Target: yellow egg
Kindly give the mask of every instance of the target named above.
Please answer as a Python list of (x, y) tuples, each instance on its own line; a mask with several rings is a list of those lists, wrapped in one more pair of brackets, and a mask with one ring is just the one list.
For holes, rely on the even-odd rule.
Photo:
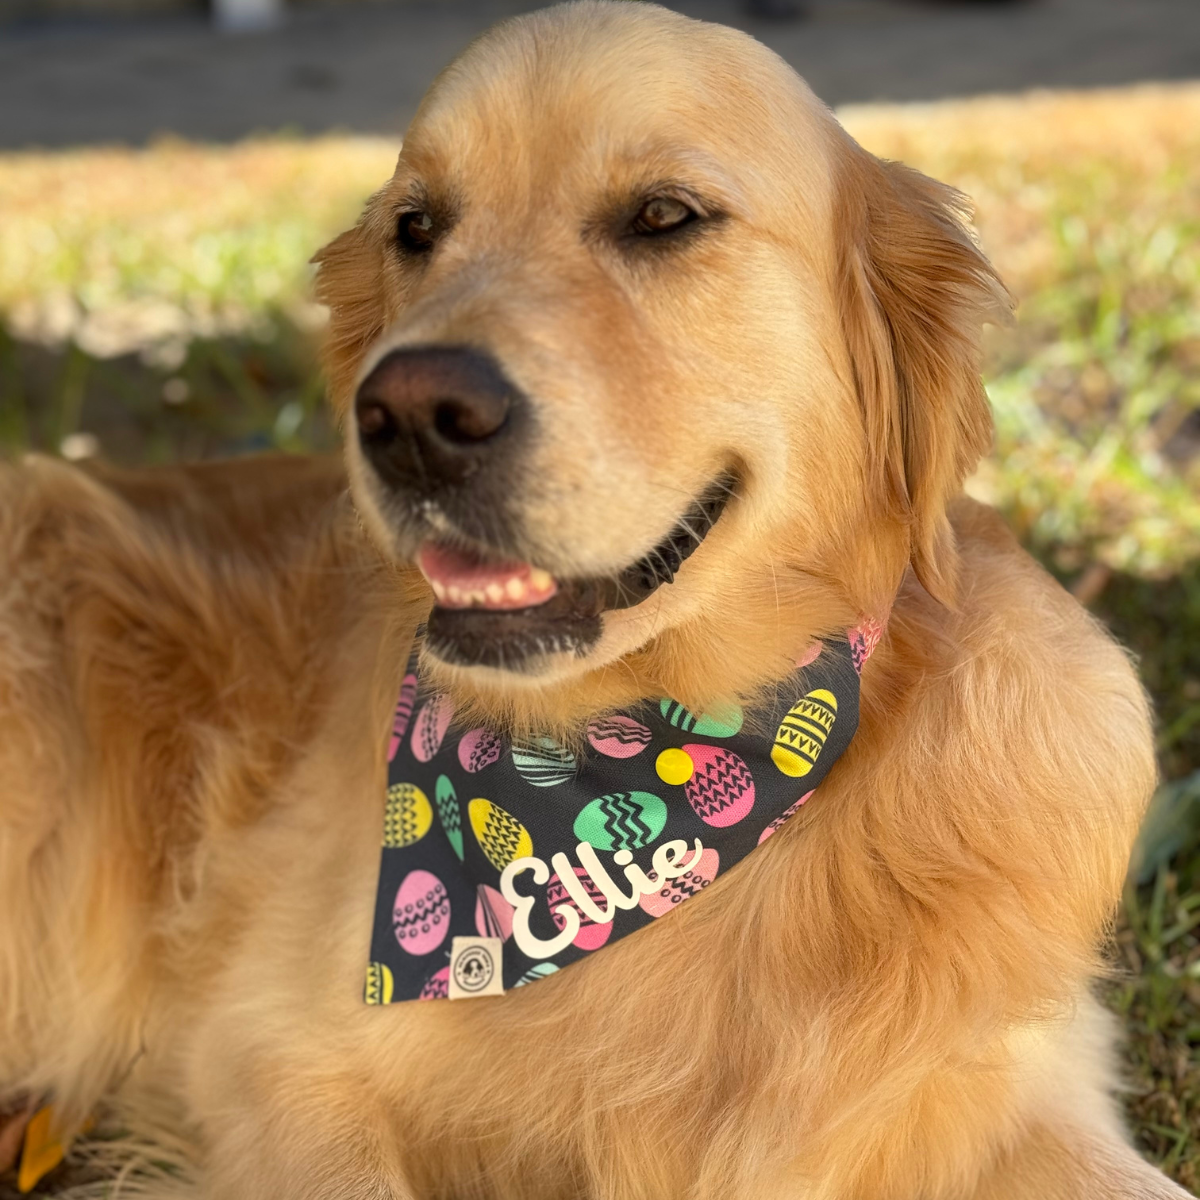
[(825, 689), (815, 689), (807, 694), (791, 708), (779, 726), (771, 756), (773, 762), (780, 771), (791, 778), (807, 775), (815, 764), (836, 719), (837, 701), (833, 693)]
[(527, 830), (516, 818), (489, 800), (479, 798), (469, 801), (468, 816), (473, 832), (484, 854), (498, 871), (503, 871), (506, 866), (515, 859), (532, 856), (533, 852), (532, 840)]
[(661, 752), (656, 761), (655, 768), (658, 775), (664, 782), (674, 785), (684, 785), (694, 774), (694, 765), (690, 756), (682, 749), (670, 748)]
[(370, 962), (367, 969), (365, 992), (365, 1002), (369, 1005), (385, 1005), (391, 1003), (394, 989), (394, 981), (392, 973), (386, 965), (378, 962)]
[(387, 789), (383, 847), (397, 849), (410, 845), (422, 839), (430, 828), (433, 817), (432, 806), (422, 790), (410, 783), (398, 783)]

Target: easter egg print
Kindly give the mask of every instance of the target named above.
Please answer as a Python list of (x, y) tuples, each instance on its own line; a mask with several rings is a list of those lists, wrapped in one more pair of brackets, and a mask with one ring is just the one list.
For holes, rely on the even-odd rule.
[(559, 785), (573, 776), (576, 769), (575, 756), (566, 748), (561, 746), (549, 737), (539, 737), (532, 743), (513, 747), (512, 756), (514, 767), (527, 782), (535, 786), (548, 787)]
[(428, 762), (437, 754), (453, 716), (454, 708), (448, 696), (437, 696), (428, 701), (419, 712), (414, 723), (411, 745), (413, 755), (420, 762)]
[(421, 1000), (447, 999), (449, 992), (449, 965), (441, 968), (427, 979), (416, 999)]
[(492, 937), (507, 940), (512, 934), (514, 909), (498, 890), (481, 883), (477, 888), (477, 898), (475, 910), (475, 927), (480, 937)]
[(825, 689), (816, 689), (809, 692), (791, 708), (779, 726), (771, 754), (772, 761), (783, 774), (795, 778), (806, 776), (816, 763), (837, 715), (837, 700), (833, 693)]
[(417, 869), (408, 873), (398, 889), (393, 908), (393, 931), (401, 949), (410, 954), (418, 956), (427, 954), (438, 947), (445, 938), (450, 925), (450, 901), (442, 881), (428, 871)]
[(660, 700), (660, 713), (672, 726), (697, 735), (723, 738), (736, 735), (742, 727), (744, 716), (741, 707), (732, 704), (720, 712), (697, 716), (684, 706), (668, 698)]
[(461, 862), (464, 856), (461, 812), (453, 784), (447, 776), (439, 775), (435, 787), (435, 801), (440, 822), (448, 840)]
[(369, 1005), (385, 1005), (391, 1003), (394, 990), (394, 979), (391, 971), (384, 963), (370, 962), (367, 969), (364, 997), (365, 1003)]
[(708, 825), (718, 828), (728, 827), (742, 820), (752, 809), (755, 798), (755, 785), (749, 768), (739, 756), (718, 746), (692, 744), (682, 748), (694, 765), (694, 772), (684, 786), (689, 803), (698, 816)]
[(409, 725), (417, 688), (417, 680), (414, 674), (407, 674), (403, 681), (394, 714), (393, 726), (388, 749), (388, 763), (393, 760)]
[(552, 963), (543, 961), (536, 964), (522, 975), (515, 983), (513, 987), (521, 987), (558, 972), (559, 968)]
[(790, 817), (794, 815), (813, 793), (812, 789), (803, 795), (770, 823), (760, 834), (757, 845), (761, 845), (779, 829)]
[(476, 773), (498, 760), (503, 748), (501, 736), (486, 728), (481, 727), (468, 731), (459, 741), (457, 754), (462, 768), (469, 773)]
[(587, 737), (590, 745), (598, 752), (610, 758), (625, 759), (638, 755), (652, 740), (651, 730), (640, 722), (630, 717), (618, 713), (594, 719), (587, 728)]
[(476, 839), (487, 858), (498, 871), (502, 871), (512, 860), (533, 855), (533, 845), (529, 833), (519, 821), (499, 806), (486, 799), (478, 798), (470, 801), (468, 808), (468, 817)]
[(709, 848), (704, 851), (695, 867), (681, 876), (667, 881), (659, 891), (642, 897), (640, 907), (652, 917), (657, 918), (671, 911), (681, 903), (706, 888), (717, 876), (719, 868), (719, 855), (715, 849)]
[(397, 849), (411, 845), (425, 836), (432, 823), (432, 808), (427, 797), (421, 789), (410, 783), (398, 783), (387, 788), (383, 845), (387, 848)]
[(660, 835), (667, 821), (667, 806), (659, 797), (647, 792), (636, 791), (605, 795), (592, 800), (580, 811), (574, 823), (574, 834), (578, 840), (588, 842), (597, 849), (611, 852), (639, 849), (648, 845)]
[[(588, 916), (580, 911), (570, 898), (558, 875), (554, 873), (547, 884), (546, 901), (557, 927), (561, 931), (566, 925), (565, 919), (555, 910), (565, 904), (576, 910), (580, 919), (580, 928), (572, 943), (575, 947), (587, 951), (595, 950), (607, 942), (612, 930), (612, 921), (598, 925)], [(606, 898), (582, 867), (577, 867), (574, 872), (581, 880), (589, 896), (602, 908), (606, 906)]]

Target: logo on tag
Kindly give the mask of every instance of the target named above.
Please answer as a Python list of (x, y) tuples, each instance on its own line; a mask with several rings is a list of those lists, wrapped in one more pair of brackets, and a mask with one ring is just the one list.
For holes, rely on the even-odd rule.
[(502, 976), (502, 939), (489, 937), (455, 937), (453, 941), (449, 977), (448, 997), (452, 1000), (488, 995), (502, 995), (504, 991)]

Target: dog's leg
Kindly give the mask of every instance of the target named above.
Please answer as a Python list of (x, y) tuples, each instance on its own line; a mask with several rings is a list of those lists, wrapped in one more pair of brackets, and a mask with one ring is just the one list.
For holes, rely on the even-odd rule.
[(1032, 1127), (1000, 1156), (970, 1200), (1187, 1200), (1189, 1194), (1148, 1163), (1114, 1134), (1047, 1123)]

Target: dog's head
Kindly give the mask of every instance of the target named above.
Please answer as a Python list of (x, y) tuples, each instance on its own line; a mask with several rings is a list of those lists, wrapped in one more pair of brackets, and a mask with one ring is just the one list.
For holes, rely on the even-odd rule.
[(1006, 307), (1003, 290), (966, 230), (956, 193), (861, 151), (784, 62), (747, 36), (644, 4), (583, 0), (504, 23), (472, 46), (435, 83), (408, 132), (394, 176), (372, 199), (359, 223), (320, 253), (319, 293), (332, 310), (329, 362), (333, 396), (345, 423), (352, 487), (366, 526), (389, 555), (417, 564), (430, 587), (427, 653), (445, 673), (485, 680), (576, 678), (618, 658), (658, 656), (659, 672), (703, 654), (720, 686), (743, 687), (802, 636), (887, 606), (908, 563), (933, 595), (952, 600), (955, 556), (944, 507), (989, 442), (990, 422), (978, 372), (980, 324)]

